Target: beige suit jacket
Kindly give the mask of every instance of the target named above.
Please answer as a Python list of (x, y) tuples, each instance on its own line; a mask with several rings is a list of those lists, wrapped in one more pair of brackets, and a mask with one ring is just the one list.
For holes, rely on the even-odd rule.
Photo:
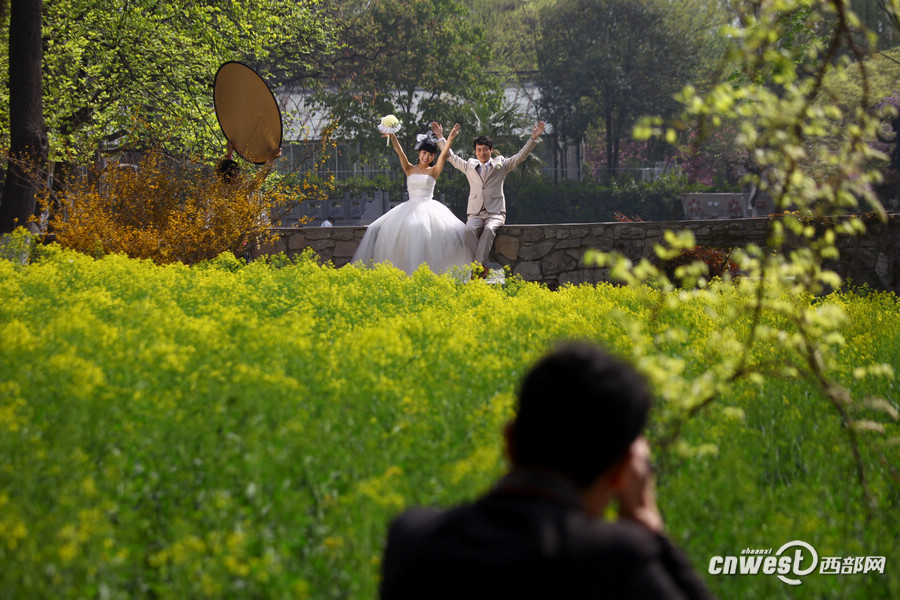
[[(506, 175), (528, 156), (539, 140), (529, 139), (523, 147), (516, 155), (508, 158), (500, 156), (491, 158), (491, 170), (483, 182), (477, 168), (479, 161), (473, 158), (466, 160), (456, 155), (451, 148), (448, 159), (453, 166), (465, 174), (470, 186), (470, 190), (467, 207), (467, 215), (474, 215), (479, 213), (483, 207), (487, 212), (497, 214), (506, 214), (506, 207), (503, 186)], [(443, 149), (445, 138), (438, 141), (439, 150)]]

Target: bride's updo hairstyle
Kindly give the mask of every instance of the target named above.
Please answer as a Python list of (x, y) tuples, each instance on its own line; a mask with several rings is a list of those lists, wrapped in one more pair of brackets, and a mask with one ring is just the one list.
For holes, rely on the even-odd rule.
[(416, 151), (424, 150), (432, 153), (436, 157), (438, 153), (437, 139), (433, 132), (430, 131), (426, 133), (417, 135), (417, 142), (415, 146)]

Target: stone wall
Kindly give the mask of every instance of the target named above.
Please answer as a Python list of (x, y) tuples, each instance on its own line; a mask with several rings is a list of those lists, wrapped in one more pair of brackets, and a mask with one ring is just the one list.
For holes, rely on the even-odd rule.
[[(499, 230), (491, 256), (491, 263), (509, 267), (512, 273), (530, 281), (540, 281), (553, 288), (568, 283), (576, 284), (606, 281), (607, 270), (583, 265), (582, 258), (586, 250), (618, 251), (634, 261), (644, 258), (655, 260), (654, 245), (662, 242), (665, 230), (692, 230), (699, 245), (724, 248), (749, 244), (765, 245), (769, 220), (755, 219), (702, 220), (662, 222), (531, 225), (506, 225)], [(892, 214), (885, 225), (873, 219), (867, 223), (868, 231), (864, 236), (842, 237), (839, 243), (841, 258), (837, 263), (829, 266), (845, 278), (857, 283), (900, 293), (900, 214)], [(365, 227), (277, 228), (279, 239), (261, 248), (256, 254), (284, 252), (289, 255), (301, 253), (306, 247), (314, 250), (323, 262), (331, 261), (337, 267), (348, 263), (365, 232)]]
[(348, 263), (359, 244), (366, 230), (366, 226), (343, 226), (325, 227), (308, 227), (274, 228), (278, 238), (272, 243), (263, 245), (254, 253), (254, 257), (264, 254), (272, 254), (283, 252), (289, 256), (299, 254), (309, 247), (319, 256), (321, 262), (331, 262), (336, 266), (342, 266)]

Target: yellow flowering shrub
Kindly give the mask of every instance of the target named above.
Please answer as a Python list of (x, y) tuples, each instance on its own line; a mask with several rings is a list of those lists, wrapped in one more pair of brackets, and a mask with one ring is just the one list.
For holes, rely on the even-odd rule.
[(45, 203), (51, 210), (50, 228), (60, 245), (96, 256), (119, 252), (134, 258), (150, 259), (159, 264), (178, 262), (189, 264), (211, 259), (228, 250), (239, 256), (248, 252), (251, 245), (270, 240), (272, 219), (277, 219), (289, 208), (304, 200), (323, 199), (328, 192), (307, 177), (296, 185), (288, 185), (279, 176), (271, 175), (269, 166), (241, 174), (235, 181), (225, 181), (212, 169), (154, 151), (147, 154), (137, 167), (111, 162), (101, 170), (71, 183), (51, 203), (48, 198)]

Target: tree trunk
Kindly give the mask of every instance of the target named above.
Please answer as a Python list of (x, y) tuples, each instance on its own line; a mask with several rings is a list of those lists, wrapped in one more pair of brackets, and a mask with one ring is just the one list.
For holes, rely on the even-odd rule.
[(568, 162), (567, 143), (565, 135), (557, 135), (554, 148), (557, 158), (557, 165), (555, 182), (567, 180), (568, 176), (567, 170), (568, 166)]
[(613, 137), (614, 133), (613, 128), (612, 112), (609, 108), (605, 109), (604, 118), (606, 130), (606, 138), (605, 142), (606, 148), (606, 176), (603, 183), (609, 183), (615, 178), (614, 163), (614, 158)]
[(37, 185), (42, 178), (47, 156), (47, 140), (43, 116), (41, 72), (42, 66), (42, 0), (12, 0), (10, 7), (9, 56), (10, 130), (10, 158), (0, 206), (0, 233), (10, 232), (18, 226), (24, 226), (35, 213)]

